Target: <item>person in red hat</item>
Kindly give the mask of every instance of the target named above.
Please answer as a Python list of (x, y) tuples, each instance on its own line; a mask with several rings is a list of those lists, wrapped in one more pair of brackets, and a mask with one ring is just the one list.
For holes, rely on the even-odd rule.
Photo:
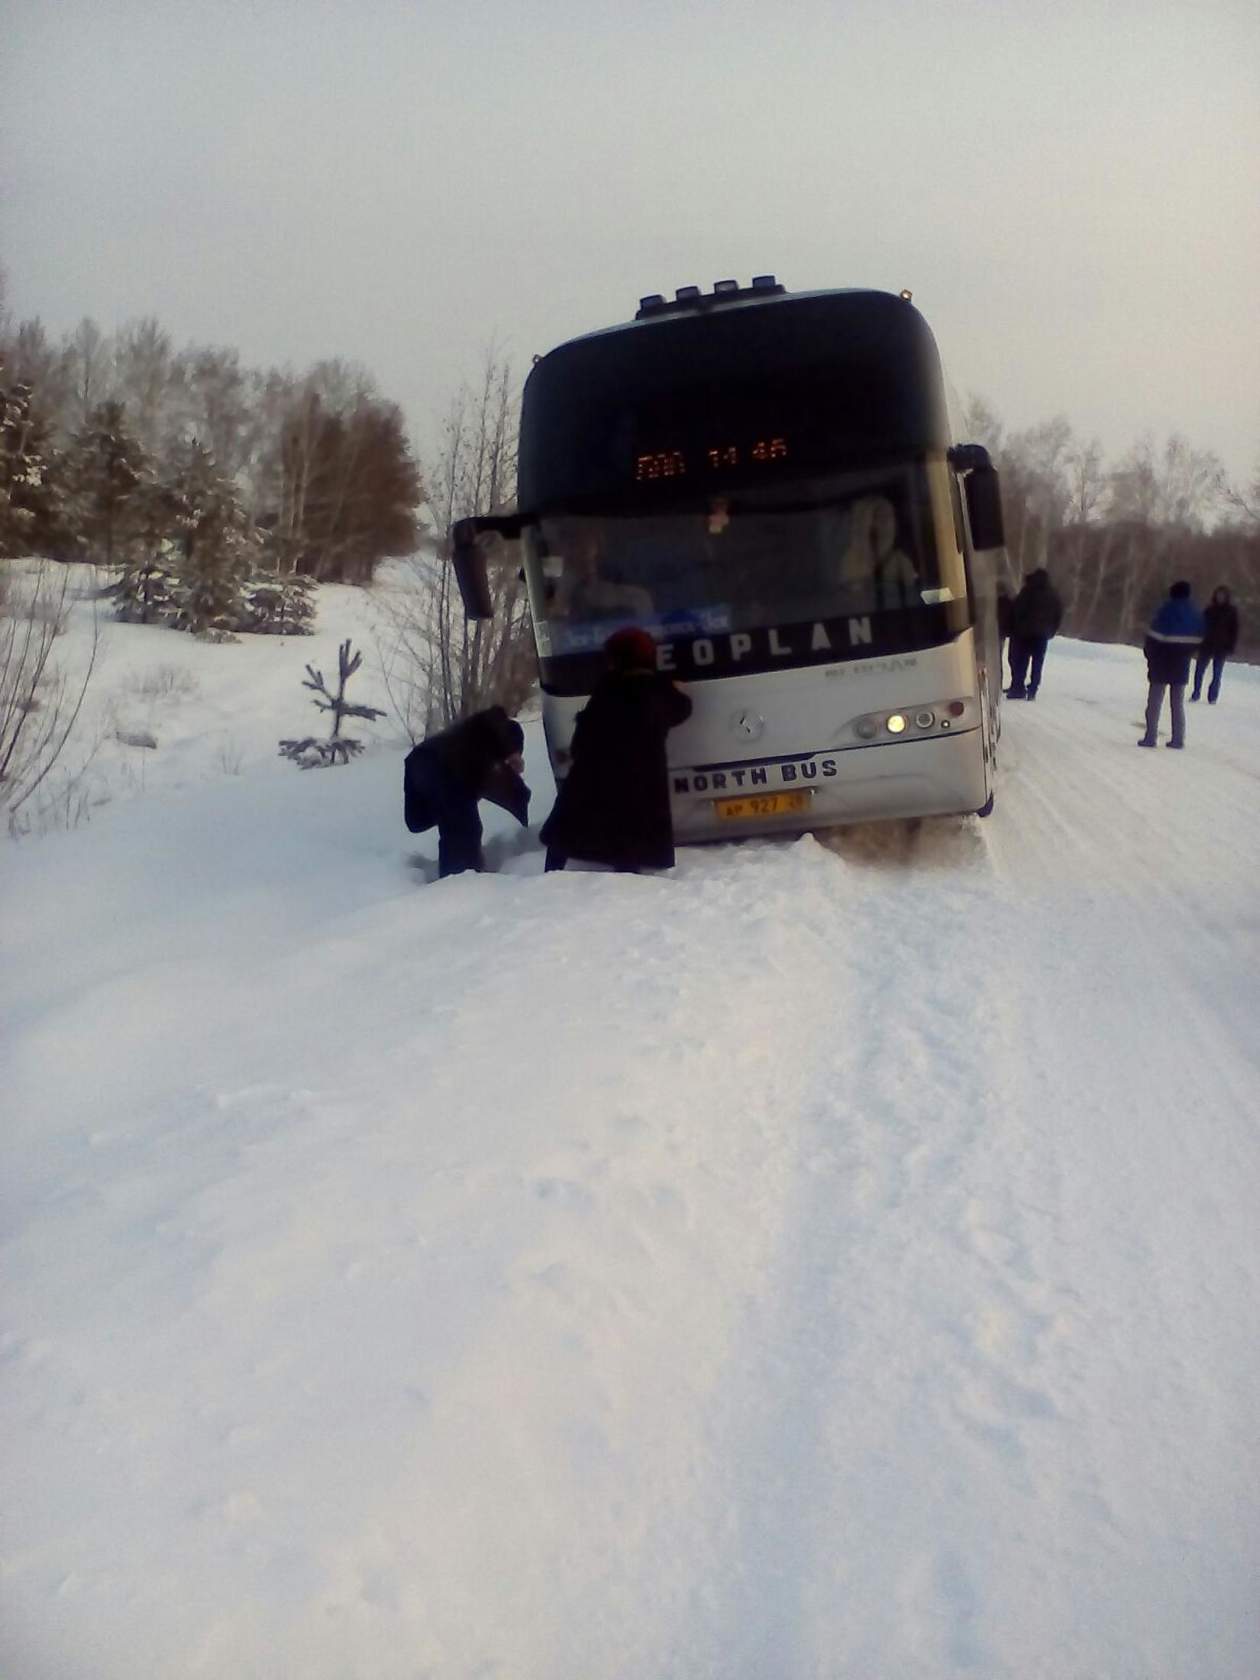
[(608, 667), (577, 720), (571, 748), (571, 766), (540, 834), (547, 849), (546, 869), (562, 869), (569, 858), (604, 864), (620, 871), (671, 868), (675, 861), (666, 754), (667, 733), (691, 715), (692, 702), (657, 665), (656, 643), (646, 630), (630, 626), (611, 635), (603, 647)]

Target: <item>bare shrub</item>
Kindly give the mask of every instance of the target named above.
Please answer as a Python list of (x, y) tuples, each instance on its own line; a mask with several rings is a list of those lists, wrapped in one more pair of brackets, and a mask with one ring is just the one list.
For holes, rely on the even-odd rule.
[[(82, 707), (95, 665), (100, 639), (94, 608), (91, 647), (82, 671), (73, 677), (52, 659), (55, 643), (64, 627), (69, 609), (70, 568), (41, 563), (19, 570), (9, 561), (0, 570), (0, 806), (12, 834), (30, 831), (29, 805), (61, 759)], [(71, 792), (63, 801), (68, 809), (74, 805)]]
[(159, 699), (191, 697), (198, 689), (197, 680), (187, 668), (168, 663), (164, 663), (131, 674), (122, 685), (127, 696), (150, 701)]
[(464, 615), (450, 561), (449, 531), (455, 520), (468, 515), (505, 513), (515, 506), (519, 401), (510, 365), (489, 346), (476, 385), (463, 387), (451, 402), (443, 425), (443, 441), (426, 481), (438, 534), (437, 544), (408, 561), (401, 584), (378, 595), (385, 625), (377, 643), (380, 668), (392, 709), (412, 740), (495, 702), (514, 714), (533, 690), (536, 674), (527, 597), (517, 554), (505, 544), (503, 557), (489, 568), (494, 617), (470, 623)]
[(99, 792), (95, 791), (81, 769), (73, 771), (62, 769), (53, 772), (43, 784), (37, 796), (19, 810), (10, 814), (9, 831), (12, 838), (24, 838), (37, 834), (58, 830), (72, 830), (89, 821), (92, 807), (103, 802)]

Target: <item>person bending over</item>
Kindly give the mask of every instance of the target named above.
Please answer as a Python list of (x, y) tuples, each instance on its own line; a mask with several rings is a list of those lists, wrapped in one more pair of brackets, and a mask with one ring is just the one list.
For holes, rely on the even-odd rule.
[(479, 799), (488, 798), (511, 812), (523, 825), (527, 822), (530, 791), (522, 779), (524, 736), (520, 725), (498, 705), (472, 715), (425, 739), (407, 755), (404, 767), (404, 815), (407, 828), (417, 834), (437, 825), (439, 837), (439, 878), (484, 867)]

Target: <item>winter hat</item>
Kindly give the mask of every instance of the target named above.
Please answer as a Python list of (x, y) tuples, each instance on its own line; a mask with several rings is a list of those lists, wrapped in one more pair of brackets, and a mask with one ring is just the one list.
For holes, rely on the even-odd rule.
[(1187, 581), (1181, 580), (1173, 583), (1169, 592), (1172, 599), (1184, 599), (1191, 596), (1191, 584)]
[(634, 670), (655, 670), (657, 666), (657, 653), (656, 642), (647, 631), (638, 627), (630, 626), (614, 632), (604, 643), (604, 652), (613, 670), (626, 672)]

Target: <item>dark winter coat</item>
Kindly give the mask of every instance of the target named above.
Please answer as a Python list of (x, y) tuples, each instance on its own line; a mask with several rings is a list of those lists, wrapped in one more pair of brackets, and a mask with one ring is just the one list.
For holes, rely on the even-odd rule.
[(1004, 591), (999, 591), (996, 598), (996, 613), (999, 636), (1004, 639), (1008, 638), (1011, 634), (1012, 598)]
[(1205, 616), (1189, 596), (1168, 598), (1160, 605), (1151, 622), (1144, 644), (1149, 682), (1184, 686), (1188, 680), (1191, 658), (1203, 639)]
[(1045, 568), (1038, 568), (1030, 574), (1011, 604), (1010, 615), (1010, 636), (1026, 640), (1048, 640), (1058, 633), (1062, 620), (1063, 610), (1061, 598), (1051, 583)]
[(1224, 602), (1214, 599), (1204, 608), (1203, 615), (1205, 627), (1201, 651), (1214, 655), (1231, 655), (1237, 646), (1239, 630), (1239, 615), (1230, 598), (1228, 589), (1215, 592), (1225, 596)]
[(675, 862), (665, 742), (669, 731), (691, 715), (692, 701), (664, 674), (648, 670), (605, 674), (577, 719), (572, 745), (570, 769), (540, 835), (546, 847), (562, 856), (628, 868), (670, 868)]
[(404, 766), (404, 816), (407, 828), (414, 833), (423, 832), (438, 820), (421, 791), (415, 769), (424, 762), (437, 771), (446, 787), (457, 797), (474, 801), (487, 797), (511, 812), (522, 824), (526, 824), (530, 791), (505, 760), (523, 750), (524, 736), (520, 725), (507, 717), (503, 707), (495, 706), (465, 719), (427, 739), (407, 755)]

